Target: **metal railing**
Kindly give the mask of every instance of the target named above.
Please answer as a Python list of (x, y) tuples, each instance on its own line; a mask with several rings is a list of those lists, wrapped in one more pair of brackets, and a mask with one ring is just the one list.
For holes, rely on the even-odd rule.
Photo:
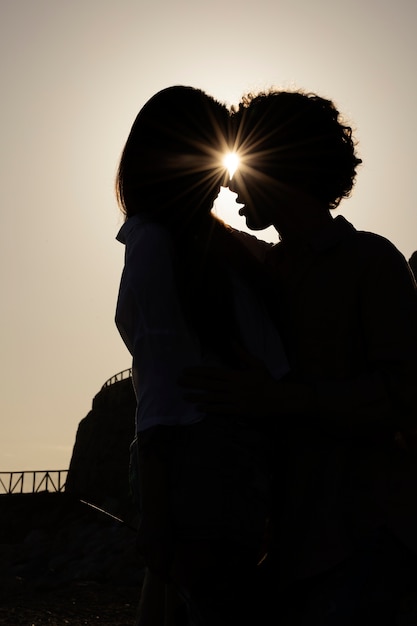
[(62, 492), (65, 490), (65, 486), (68, 470), (39, 470), (35, 471), (7, 472), (0, 472), (0, 493), (8, 494), (19, 493), (36, 493), (41, 491)]
[[(64, 492), (68, 470), (38, 470), (36, 471), (4, 472), (0, 472), (0, 494), (27, 493), (36, 493), (41, 491)], [(114, 375), (103, 384), (102, 389), (110, 386), (125, 379), (132, 377), (132, 369), (128, 368)]]
[(120, 381), (126, 378), (132, 377), (132, 369), (130, 368), (121, 371), (110, 378), (103, 384), (102, 388), (105, 388), (114, 384), (115, 383)]

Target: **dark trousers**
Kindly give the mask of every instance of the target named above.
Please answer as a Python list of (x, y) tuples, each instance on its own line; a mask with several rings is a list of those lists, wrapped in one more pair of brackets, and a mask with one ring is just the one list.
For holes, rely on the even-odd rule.
[(265, 608), (265, 612), (275, 616), (283, 626), (396, 626), (398, 614), (402, 599), (413, 591), (417, 591), (417, 558), (411, 553), (394, 537), (386, 531), (376, 531), (359, 541), (355, 552), (350, 559), (322, 575), (287, 585), (279, 582), (273, 556), (260, 573), (258, 587), (260, 599)]

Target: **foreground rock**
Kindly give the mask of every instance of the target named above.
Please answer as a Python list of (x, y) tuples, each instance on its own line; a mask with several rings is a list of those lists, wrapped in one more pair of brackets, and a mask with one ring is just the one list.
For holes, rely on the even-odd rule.
[(66, 483), (66, 492), (97, 502), (109, 497), (127, 505), (131, 504), (129, 480), (129, 447), (134, 437), (136, 400), (131, 380), (129, 376), (110, 385), (104, 385), (93, 399), (91, 412), (79, 423)]
[(0, 497), (0, 594), (4, 594), (14, 585), (25, 585), (34, 589), (55, 589), (69, 584), (93, 581), (100, 584), (139, 587), (142, 581), (144, 569), (135, 549), (136, 534), (129, 527), (113, 520), (64, 493), (46, 493), (5, 495)]

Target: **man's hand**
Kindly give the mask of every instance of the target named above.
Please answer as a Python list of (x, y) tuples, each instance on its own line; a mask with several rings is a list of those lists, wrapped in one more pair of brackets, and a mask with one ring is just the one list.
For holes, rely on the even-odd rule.
[(218, 415), (251, 416), (251, 415), (266, 416), (276, 414), (279, 408), (279, 383), (273, 379), (263, 366), (242, 370), (233, 370), (217, 367), (200, 367), (190, 368), (184, 371), (179, 381), (180, 386), (188, 390), (184, 394), (185, 399), (195, 404), (199, 410), (207, 414)]

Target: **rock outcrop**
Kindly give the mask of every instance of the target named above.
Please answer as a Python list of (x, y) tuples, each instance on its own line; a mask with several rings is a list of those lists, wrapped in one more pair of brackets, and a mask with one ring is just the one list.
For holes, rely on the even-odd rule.
[(118, 509), (131, 505), (129, 481), (129, 447), (134, 437), (134, 422), (136, 402), (131, 379), (126, 378), (101, 389), (93, 399), (91, 411), (79, 424), (66, 484), (66, 492), (98, 504), (115, 500)]
[(408, 262), (411, 268), (415, 278), (417, 281), (417, 251), (414, 251), (411, 256)]
[(118, 522), (81, 503), (78, 499), (65, 493), (40, 492), (33, 494), (0, 495), (0, 596), (20, 581), (35, 589), (53, 589), (74, 581), (93, 581), (103, 584), (127, 585), (139, 588), (143, 578), (144, 568), (136, 550), (136, 533), (128, 526)]
[[(79, 581), (93, 581), (104, 584), (140, 587), (145, 568), (136, 550), (136, 529), (138, 522), (138, 513), (129, 491), (129, 447), (134, 436), (134, 421), (136, 402), (130, 377), (104, 386), (93, 399), (92, 409), (79, 425), (69, 469), (65, 491), (53, 493), (47, 491), (35, 493), (5, 494), (0, 496), (0, 587), (6, 591), (19, 582), (36, 589), (52, 589)], [(99, 512), (97, 508), (86, 505), (83, 500), (105, 509), (112, 517)]]

